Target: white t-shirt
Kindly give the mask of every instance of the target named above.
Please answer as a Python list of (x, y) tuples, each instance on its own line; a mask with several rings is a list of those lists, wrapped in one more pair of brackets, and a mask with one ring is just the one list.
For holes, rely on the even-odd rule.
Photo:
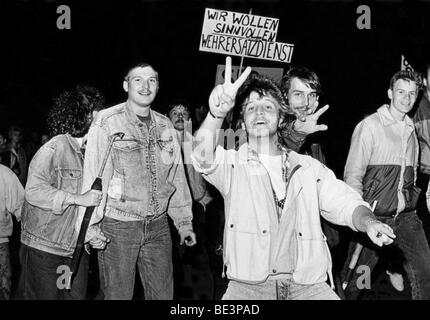
[(282, 172), (283, 159), (282, 155), (272, 156), (264, 154), (259, 154), (259, 158), (261, 162), (268, 172), (272, 183), (272, 186), (277, 196), (278, 200), (284, 199), (285, 195), (286, 188), (286, 184), (283, 179)]

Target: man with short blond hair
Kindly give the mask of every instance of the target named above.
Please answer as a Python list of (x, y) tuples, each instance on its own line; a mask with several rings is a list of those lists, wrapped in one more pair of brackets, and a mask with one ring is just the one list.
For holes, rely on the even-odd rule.
[[(363, 120), (357, 125), (352, 136), (350, 148), (344, 172), (344, 181), (362, 195), (369, 204), (377, 203), (374, 212), (378, 219), (390, 225), (396, 233), (397, 237), (390, 252), (377, 248), (361, 239), (356, 239), (364, 246), (357, 265), (367, 265), (372, 270), (379, 259), (375, 252), (388, 259), (389, 263), (402, 263), (405, 269), (412, 287), (412, 296), (413, 300), (430, 299), (430, 249), (425, 237), (422, 225), (416, 213), (417, 200), (420, 191), (415, 184), (418, 161), (418, 143), (415, 132), (414, 124), (407, 114), (412, 108), (417, 97), (421, 80), (417, 73), (409, 71), (399, 71), (392, 76), (387, 94), (391, 102), (382, 106), (374, 113)], [(359, 275), (355, 273), (346, 292), (349, 298), (356, 298), (360, 290), (357, 284), (357, 279)], [(402, 281), (398, 270), (388, 270), (392, 283), (401, 291)], [(354, 248), (350, 247), (350, 257)]]
[(110, 137), (117, 132), (125, 133), (123, 139), (114, 142), (103, 172), (103, 199), (100, 206), (95, 209), (91, 224), (101, 224), (101, 229), (111, 241), (99, 255), (101, 286), (105, 300), (132, 299), (135, 281), (136, 266), (143, 284), (145, 299), (152, 300), (165, 300), (173, 298), (172, 245), (167, 214), (171, 217), (178, 231), (181, 243), (192, 247), (196, 242), (192, 225), (191, 196), (187, 183), (181, 157), (181, 151), (174, 127), (168, 118), (152, 109), (152, 105), (159, 88), (158, 72), (148, 63), (140, 63), (132, 66), (128, 71), (123, 82), (123, 88), (128, 96), (127, 101), (102, 111), (89, 131), (87, 149), (85, 160), (83, 190), (88, 190), (97, 176), (110, 142)]

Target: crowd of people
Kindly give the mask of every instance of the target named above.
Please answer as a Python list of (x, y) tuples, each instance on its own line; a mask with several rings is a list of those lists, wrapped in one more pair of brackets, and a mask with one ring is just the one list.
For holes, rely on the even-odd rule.
[[(429, 197), (428, 188), (430, 173), (430, 65), (426, 65), (421, 74), (413, 71), (397, 71), (387, 83), (388, 102), (357, 124), (353, 134), (342, 181), (325, 164), (324, 146), (312, 139), (329, 128), (317, 121), (329, 107), (318, 108), (322, 87), (318, 74), (305, 67), (294, 66), (287, 71), (279, 84), (247, 67), (235, 82), (231, 78), (231, 59), (227, 56), (224, 81), (210, 92), (208, 107), (191, 108), (187, 101), (171, 101), (165, 115), (153, 106), (160, 86), (158, 72), (148, 63), (132, 64), (122, 80), (127, 101), (107, 108), (102, 92), (93, 87), (81, 86), (66, 90), (55, 98), (47, 120), (49, 135), (34, 134), (24, 147), (22, 128), (12, 125), (7, 133), (0, 134), (0, 299), (88, 299), (90, 275), (98, 274), (97, 299), (126, 300), (136, 298), (136, 279), (144, 291), (137, 297), (152, 300), (168, 300), (183, 297), (184, 280), (191, 271), (190, 266), (205, 266), (205, 299), (277, 299), (284, 300), (319, 299), (325, 300), (358, 299), (363, 288), (356, 266), (367, 266), (370, 271), (381, 262), (395, 290), (402, 291), (407, 276), (413, 300), (430, 299)], [(334, 271), (331, 251), (344, 239), (338, 235), (341, 226), (350, 228), (353, 237), (341, 272)], [(15, 234), (20, 240), (18, 245), (8, 244)], [(357, 262), (351, 271), (351, 262), (355, 257)], [(347, 285), (341, 288), (339, 278)]]

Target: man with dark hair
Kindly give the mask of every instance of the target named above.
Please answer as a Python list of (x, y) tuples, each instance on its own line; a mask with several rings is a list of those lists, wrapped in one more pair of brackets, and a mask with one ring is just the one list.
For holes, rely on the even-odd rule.
[[(191, 163), (190, 156), (192, 144), (192, 126), (191, 113), (189, 108), (185, 102), (178, 102), (170, 103), (168, 110), (168, 116), (172, 123), (176, 131), (178, 140), (182, 149), (183, 159), (185, 165), (188, 182), (193, 200), (199, 203), (205, 211), (207, 205), (212, 199), (208, 192), (206, 182), (202, 177), (201, 174), (195, 171)], [(185, 149), (189, 146), (188, 150)]]
[(419, 170), (417, 174), (417, 185), (422, 191), (419, 197), (417, 211), (417, 213), (423, 223), (424, 230), (426, 234), (427, 240), (430, 244), (430, 215), (429, 210), (430, 206), (427, 205), (428, 199), (430, 195), (428, 186), (430, 181), (430, 65), (428, 62), (423, 69), (423, 92), (420, 99), (416, 103), (418, 106), (414, 115), (413, 120), (415, 124), (416, 132), (420, 148)]
[(313, 156), (318, 155), (317, 160), (325, 160), (321, 152), (320, 144), (314, 145), (313, 139), (308, 139), (305, 147), (303, 145), (307, 136), (315, 132), (327, 130), (327, 125), (317, 125), (318, 118), (328, 109), (328, 105), (317, 111), (319, 97), (322, 91), (321, 84), (318, 75), (313, 71), (305, 67), (297, 66), (289, 69), (287, 73), (283, 76), (281, 83), (281, 88), (286, 98), (286, 102), (288, 106), (288, 113), (294, 117), (289, 116), (280, 126), (280, 136), (284, 144), (288, 147), (298, 152), (300, 150)]
[[(204, 267), (210, 264), (207, 248), (207, 238), (206, 229), (215, 228), (216, 225), (206, 226), (206, 218), (207, 214), (213, 215), (207, 211), (208, 205), (213, 200), (209, 192), (207, 183), (203, 178), (201, 174), (195, 171), (190, 159), (192, 148), (192, 141), (193, 137), (191, 112), (187, 102), (179, 99), (169, 102), (168, 115), (176, 131), (178, 140), (181, 146), (181, 151), (184, 163), (188, 185), (190, 189), (193, 202), (192, 210), (193, 212), (193, 225), (197, 240), (197, 245), (183, 250), (178, 250), (181, 254), (181, 263), (195, 265), (198, 267), (204, 282), (202, 286), (205, 290), (200, 290), (200, 294), (212, 300), (213, 296), (213, 282), (212, 273)], [(188, 268), (184, 266), (183, 269), (185, 279), (192, 279), (192, 272), (195, 268)], [(193, 286), (193, 283), (184, 283), (184, 285), (189, 285)], [(194, 293), (192, 297), (199, 298)]]
[[(399, 71), (392, 76), (388, 93), (390, 104), (381, 106), (377, 111), (360, 122), (356, 127), (352, 136), (350, 148), (344, 172), (344, 181), (362, 195), (364, 200), (373, 205), (376, 201), (375, 214), (379, 220), (389, 224), (396, 233), (397, 237), (393, 246), (383, 250), (375, 247), (362, 239), (356, 240), (365, 246), (356, 265), (367, 265), (372, 271), (378, 260), (378, 255), (386, 259), (389, 264), (403, 264), (412, 287), (412, 296), (413, 300), (424, 299), (430, 299), (430, 249), (425, 237), (422, 225), (416, 213), (417, 200), (420, 191), (415, 184), (419, 150), (413, 122), (406, 114), (412, 109), (418, 93), (421, 80), (418, 74), (412, 71)], [(359, 274), (355, 273), (346, 292), (349, 298), (356, 298), (361, 289), (357, 282)], [(350, 249), (350, 257), (354, 250), (354, 242)]]
[[(89, 256), (84, 252), (80, 264), (74, 279), (71, 291), (59, 286), (62, 267), (69, 267), (76, 244), (79, 231), (75, 229), (79, 207), (85, 208), (98, 205), (102, 197), (101, 192), (92, 190), (82, 193), (82, 185), (85, 135), (98, 108), (97, 104), (90, 104), (81, 87), (72, 90), (68, 90), (62, 93), (56, 98), (48, 116), (48, 127), (53, 138), (39, 149), (30, 163), (28, 179), (25, 191), (25, 200), (22, 215), (21, 247), (20, 252), (21, 271), (18, 292), (18, 297), (22, 299), (66, 300), (71, 299), (86, 299)], [(107, 241), (102, 232), (93, 226), (85, 241), (97, 249), (102, 249)]]
[[(327, 110), (328, 106), (326, 106), (315, 113), (318, 104), (318, 100), (322, 90), (319, 78), (315, 72), (305, 67), (292, 67), (283, 78), (281, 84), (281, 88), (286, 97), (286, 102), (290, 113), (294, 115), (296, 119), (295, 124), (293, 128), (296, 132), (296, 138), (302, 134), (300, 142), (304, 144), (304, 139), (309, 132), (302, 132), (303, 129), (297, 128), (297, 125), (304, 125), (308, 121), (312, 119), (318, 120), (319, 116), (323, 114)], [(281, 136), (289, 148), (297, 147), (295, 150), (312, 156), (324, 164), (326, 162), (322, 153), (320, 144), (308, 138), (305, 147), (301, 144), (295, 145), (290, 145), (288, 138), (285, 134), (285, 132), (281, 132)], [(315, 121), (315, 131), (323, 131), (328, 128), (324, 125), (317, 125)]]
[(8, 151), (7, 140), (7, 136), (1, 129), (0, 134), (0, 163), (8, 167), (9, 167), (9, 161), (5, 160), (7, 159), (10, 159), (10, 157), (11, 156), (7, 155)]
[[(328, 128), (324, 125), (320, 125), (316, 124), (316, 120), (327, 110), (328, 106), (316, 111), (319, 103), (319, 98), (322, 92), (322, 87), (318, 75), (313, 71), (305, 67), (300, 66), (296, 66), (289, 69), (282, 79), (281, 84), (281, 88), (286, 97), (289, 112), (295, 116), (295, 125), (303, 125), (315, 118), (316, 131), (323, 131)], [(319, 140), (319, 136), (314, 135), (308, 136), (307, 133), (299, 131), (291, 135), (286, 135), (284, 130), (281, 130), (280, 134), (282, 141), (288, 148), (292, 148), (294, 151), (311, 156), (326, 165), (326, 160)], [(324, 219), (322, 219), (322, 228), (330, 248), (331, 249), (337, 246), (339, 242), (339, 234), (335, 227), (329, 223)], [(291, 143), (291, 140), (298, 136), (299, 139), (297, 144)], [(338, 280), (338, 275), (335, 273), (335, 279)], [(341, 288), (337, 287), (337, 292), (340, 292)], [(341, 281), (335, 281), (338, 285)]]
[(191, 197), (181, 158), (181, 150), (174, 127), (169, 119), (152, 109), (152, 104), (158, 92), (159, 86), (158, 72), (147, 62), (131, 66), (123, 82), (123, 89), (128, 95), (127, 101), (102, 111), (89, 131), (87, 152), (85, 160), (83, 190), (88, 190), (96, 177), (108, 147), (111, 135), (121, 131), (125, 137), (114, 142), (103, 172), (103, 200), (94, 212), (91, 224), (101, 224), (101, 229), (111, 241), (104, 251), (99, 254), (101, 286), (105, 299), (132, 299), (134, 290), (136, 265), (143, 284), (145, 299), (173, 299), (172, 246), (167, 214), (171, 217), (179, 233), (181, 244), (192, 246), (196, 243), (192, 225)]
[(9, 133), (8, 131), (10, 141), (8, 147), (8, 156), (7, 160), (10, 163), (6, 164), (11, 170), (15, 172), (19, 179), (24, 186), (26, 181), (27, 175), (27, 159), (25, 151), (22, 145), (23, 137), (23, 130), (19, 127), (13, 125), (9, 127)]
[[(320, 214), (333, 223), (350, 226), (353, 230), (365, 232), (378, 245), (390, 244), (395, 236), (388, 226), (376, 220), (368, 206), (355, 191), (336, 178), (332, 171), (313, 158), (301, 155), (282, 147), (278, 141), (278, 127), (287, 110), (282, 92), (272, 80), (256, 75), (245, 81), (251, 70), (247, 68), (235, 83), (231, 83), (231, 58), (226, 59), (226, 74), (224, 83), (214, 88), (209, 98), (210, 112), (196, 134), (196, 145), (192, 153), (193, 164), (198, 171), (221, 192), (225, 200), (226, 222), (224, 240), (224, 261), (230, 281), (223, 299), (339, 299), (326, 282), (327, 274), (331, 275), (331, 258), (320, 225)], [(241, 109), (242, 125), (247, 135), (247, 141), (237, 150), (226, 150), (218, 142), (218, 131), (226, 115), (234, 106)]]

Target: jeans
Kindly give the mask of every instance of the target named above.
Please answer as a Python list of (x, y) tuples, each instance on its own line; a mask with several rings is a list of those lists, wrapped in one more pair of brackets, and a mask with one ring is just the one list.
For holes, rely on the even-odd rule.
[(430, 245), (430, 214), (427, 207), (426, 191), (428, 187), (430, 176), (421, 172), (417, 173), (417, 179), (416, 184), (422, 191), (419, 196), (417, 206), (417, 215), (421, 220), (423, 224), (424, 231), (428, 242)]
[[(369, 240), (364, 238), (366, 235), (358, 241), (364, 245), (356, 266), (367, 265), (372, 271), (377, 263), (379, 258), (385, 259), (388, 264), (399, 263), (403, 265), (411, 285), (413, 300), (425, 300), (430, 299), (430, 249), (423, 230), (423, 226), (415, 211), (400, 213), (395, 219), (378, 217), (382, 222), (386, 223), (392, 227), (396, 236), (392, 245), (380, 248), (372, 244)], [(357, 285), (357, 281), (361, 274), (356, 272), (352, 276), (345, 294), (350, 299), (356, 299), (360, 291)], [(353, 250), (353, 243), (349, 252), (349, 257), (344, 268), (345, 275), (346, 266), (350, 261)]]
[(19, 281), (17, 299), (34, 300), (84, 300), (86, 297), (88, 280), (89, 260), (89, 255), (83, 251), (77, 273), (73, 278), (71, 290), (59, 287), (58, 284), (62, 283), (61, 276), (68, 274), (64, 272), (57, 273), (58, 267), (63, 266), (69, 266), (72, 258), (63, 257), (49, 253), (21, 244), (20, 253), (21, 272)]
[(5, 243), (0, 243), (0, 300), (9, 300), (11, 291), (11, 279), (12, 275), (10, 257), (9, 243), (7, 242)]
[(225, 300), (305, 300), (340, 300), (334, 291), (329, 287), (327, 283), (319, 283), (311, 285), (303, 285), (295, 283), (291, 278), (286, 280), (267, 280), (266, 282), (259, 284), (248, 284), (232, 280), (229, 282), (227, 290), (222, 299)]
[(110, 241), (105, 250), (99, 253), (99, 262), (101, 286), (105, 300), (129, 300), (133, 297), (136, 267), (137, 266), (144, 290), (145, 300), (173, 300), (173, 277), (172, 254), (172, 244), (167, 215), (164, 214), (155, 218), (148, 216), (143, 221), (121, 221), (104, 216), (101, 228), (105, 235)]

